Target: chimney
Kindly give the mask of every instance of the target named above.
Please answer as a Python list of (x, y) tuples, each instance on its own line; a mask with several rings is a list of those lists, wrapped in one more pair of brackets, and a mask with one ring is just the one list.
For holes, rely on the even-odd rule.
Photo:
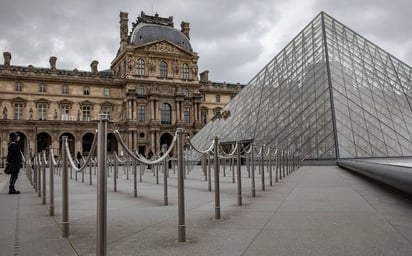
[(10, 66), (11, 54), (10, 52), (3, 52), (4, 60), (4, 66), (8, 66), (6, 67)]
[(201, 73), (200, 74), (200, 81), (203, 82), (208, 82), (209, 80), (208, 76), (209, 72), (210, 71), (206, 70)]
[(90, 65), (91, 67), (91, 72), (95, 74), (98, 72), (98, 62), (97, 60), (93, 60)]
[(121, 51), (126, 48), (126, 47), (128, 43), (128, 13), (124, 12), (120, 12), (120, 49)]
[(189, 27), (190, 23), (188, 22), (186, 22), (182, 21), (181, 24), (181, 31), (189, 40), (190, 38), (189, 34), (190, 30), (190, 25)]
[(52, 55), (49, 59), (50, 67), (51, 71), (56, 71), (56, 65), (57, 57), (53, 56)]

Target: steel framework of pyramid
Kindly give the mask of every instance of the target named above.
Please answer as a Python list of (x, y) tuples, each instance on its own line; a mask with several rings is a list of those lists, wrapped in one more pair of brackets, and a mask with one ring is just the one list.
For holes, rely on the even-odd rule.
[(345, 26), (322, 11), (273, 59), (259, 72), (237, 96), (200, 131), (190, 141), (199, 148), (204, 148), (211, 143), (211, 139), (216, 135), (221, 142), (252, 141), (256, 144), (278, 147), (308, 154), (310, 159), (327, 159), (412, 156), (412, 68)]

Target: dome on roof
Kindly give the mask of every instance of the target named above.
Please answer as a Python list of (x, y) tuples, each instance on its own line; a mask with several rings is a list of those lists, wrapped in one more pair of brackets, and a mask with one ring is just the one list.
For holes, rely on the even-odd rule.
[(130, 44), (135, 45), (142, 45), (151, 42), (162, 40), (166, 40), (182, 48), (187, 51), (193, 52), (189, 39), (181, 32), (173, 27), (154, 24), (140, 23), (134, 29), (130, 38)]

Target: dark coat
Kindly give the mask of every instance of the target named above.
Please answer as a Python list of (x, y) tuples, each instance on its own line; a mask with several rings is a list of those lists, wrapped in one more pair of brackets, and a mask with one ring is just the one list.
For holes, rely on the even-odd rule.
[(7, 160), (9, 166), (8, 171), (10, 174), (14, 173), (18, 173), (20, 169), (22, 166), (22, 157), (19, 145), (18, 144), (14, 142), (10, 142), (8, 147), (8, 151)]

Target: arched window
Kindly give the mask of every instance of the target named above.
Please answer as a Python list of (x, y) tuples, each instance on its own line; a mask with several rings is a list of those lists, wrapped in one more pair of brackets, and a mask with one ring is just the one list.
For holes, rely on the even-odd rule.
[(137, 75), (139, 75), (144, 76), (145, 74), (145, 61), (143, 59), (139, 58), (137, 61)]
[(169, 104), (165, 103), (164, 102), (161, 106), (161, 123), (164, 124), (171, 124), (171, 106)]
[(83, 90), (83, 94), (85, 95), (89, 95), (90, 93), (90, 88), (88, 86), (84, 86)]
[(182, 67), (182, 79), (186, 79), (185, 80), (189, 79), (189, 65), (185, 63), (184, 63)]
[(167, 78), (168, 74), (168, 70), (167, 63), (165, 61), (161, 61), (160, 64), (160, 77), (165, 78)]

